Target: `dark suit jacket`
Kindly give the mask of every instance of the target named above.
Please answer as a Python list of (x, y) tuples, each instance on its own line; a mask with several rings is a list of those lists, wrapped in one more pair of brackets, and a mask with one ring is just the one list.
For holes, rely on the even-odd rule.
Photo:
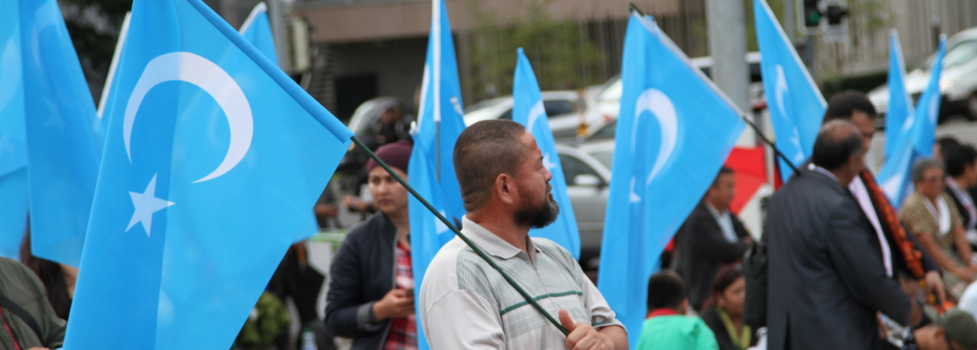
[[(676, 244), (678, 251), (678, 258), (676, 270), (683, 278), (688, 286), (690, 303), (695, 310), (701, 310), (702, 305), (709, 296), (709, 290), (715, 275), (722, 265), (734, 262), (742, 258), (750, 245), (742, 241), (730, 243), (724, 237), (718, 222), (706, 206), (705, 202), (701, 201), (694, 209), (680, 229), (676, 239)], [(744, 227), (735, 215), (730, 214), (736, 235), (740, 238), (749, 236)]]
[(880, 311), (904, 326), (910, 319), (910, 300), (894, 279), (885, 276), (878, 239), (873, 228), (850, 191), (825, 174), (804, 168), (801, 176), (796, 176), (774, 194), (768, 206), (767, 233), (769, 251), (768, 350), (795, 349), (875, 349), (882, 345), (877, 332), (876, 311)]
[(956, 196), (956, 194), (948, 185), (945, 190), (946, 194), (950, 197), (956, 206), (960, 215), (962, 221), (964, 225), (966, 225), (975, 218), (970, 218), (970, 214), (964, 205), (962, 200)]

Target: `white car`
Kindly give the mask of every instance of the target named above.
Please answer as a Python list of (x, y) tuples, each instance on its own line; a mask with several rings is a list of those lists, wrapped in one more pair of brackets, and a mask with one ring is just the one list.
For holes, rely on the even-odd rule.
[[(972, 28), (960, 32), (948, 39), (942, 74), (939, 84), (940, 91), (943, 97), (940, 110), (940, 121), (944, 120), (946, 116), (954, 114), (962, 114), (969, 119), (977, 121), (977, 28)], [(930, 80), (930, 69), (936, 57), (935, 53), (924, 61), (922, 65), (906, 74), (904, 81), (907, 92), (915, 102), (925, 89)], [(889, 90), (886, 83), (869, 92), (869, 98), (875, 106), (880, 115), (886, 112), (889, 99)]]
[[(594, 99), (597, 103), (597, 110), (604, 116), (606, 121), (616, 120), (619, 113), (619, 107), (623, 86), (619, 75), (612, 78), (607, 82), (599, 87), (594, 87), (587, 89), (595, 95)], [(749, 66), (750, 71), (751, 91), (751, 99), (756, 100), (762, 89), (760, 70), (759, 64), (760, 60), (760, 56), (759, 52), (748, 52), (745, 58)], [(711, 77), (711, 70), (713, 63), (712, 57), (699, 57), (690, 59), (691, 63), (702, 71), (706, 76)]]
[[(597, 125), (604, 122), (603, 117), (592, 108), (594, 102), (588, 93), (568, 90), (569, 91), (548, 91), (542, 92), (542, 96), (545, 110), (549, 119), (549, 124), (556, 140), (574, 139), (581, 134), (581, 123), (585, 126)], [(479, 121), (494, 119), (512, 119), (513, 100), (511, 96), (507, 96), (480, 102), (466, 109), (464, 119), (467, 126)]]

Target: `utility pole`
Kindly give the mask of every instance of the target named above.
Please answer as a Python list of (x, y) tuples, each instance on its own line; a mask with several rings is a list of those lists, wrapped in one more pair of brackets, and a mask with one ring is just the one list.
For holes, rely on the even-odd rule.
[(286, 34), (285, 21), (285, 10), (282, 0), (267, 0), (269, 8), (269, 20), (272, 30), (280, 68), (287, 73), (291, 73), (292, 60), (289, 54), (289, 49), (291, 45)]
[(784, 0), (784, 26), (786, 34), (789, 40), (792, 45), (796, 42), (796, 35), (797, 31), (795, 19), (797, 15), (796, 8), (796, 0)]
[[(752, 107), (749, 100), (749, 67), (745, 59), (746, 53), (745, 12), (744, 1), (716, 0), (706, 0), (706, 13), (708, 28), (710, 53), (713, 63), (711, 71), (712, 79), (715, 83), (746, 116), (753, 120)], [(741, 136), (736, 145), (747, 147), (755, 146), (755, 136), (752, 129), (747, 128)]]

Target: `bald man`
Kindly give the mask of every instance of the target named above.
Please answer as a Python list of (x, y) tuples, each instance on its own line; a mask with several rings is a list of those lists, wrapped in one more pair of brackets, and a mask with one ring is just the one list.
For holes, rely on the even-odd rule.
[(882, 345), (875, 315), (880, 311), (902, 325), (909, 325), (912, 308), (910, 300), (897, 281), (886, 275), (878, 239), (872, 225), (847, 187), (857, 177), (863, 166), (864, 145), (860, 130), (849, 121), (835, 120), (825, 124), (816, 139), (811, 159), (812, 163), (774, 194), (768, 206), (767, 229), (769, 253), (768, 350), (797, 349), (875, 349)]
[(628, 349), (625, 329), (599, 292), (567, 250), (549, 240), (529, 237), (529, 229), (545, 227), (558, 217), (559, 207), (550, 193), (551, 187), (548, 183), (552, 176), (543, 164), (543, 156), (531, 133), (520, 124), (505, 119), (477, 122), (465, 130), (456, 142), (453, 158), (467, 214), (462, 221), (462, 232), (480, 247), (499, 266), (571, 332), (565, 336), (506, 282), (502, 276), (457, 237), (443, 247), (430, 264), (421, 285), (419, 313), (427, 340), (432, 349)]

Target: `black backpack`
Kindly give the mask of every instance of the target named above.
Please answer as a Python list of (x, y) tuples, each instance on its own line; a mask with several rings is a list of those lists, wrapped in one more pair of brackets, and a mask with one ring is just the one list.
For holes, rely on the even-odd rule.
[(745, 309), (744, 312), (744, 323), (749, 325), (754, 331), (762, 327), (766, 327), (766, 322), (768, 287), (768, 263), (767, 248), (764, 233), (764, 237), (758, 242), (754, 242), (752, 246), (745, 254), (742, 267), (746, 283)]

